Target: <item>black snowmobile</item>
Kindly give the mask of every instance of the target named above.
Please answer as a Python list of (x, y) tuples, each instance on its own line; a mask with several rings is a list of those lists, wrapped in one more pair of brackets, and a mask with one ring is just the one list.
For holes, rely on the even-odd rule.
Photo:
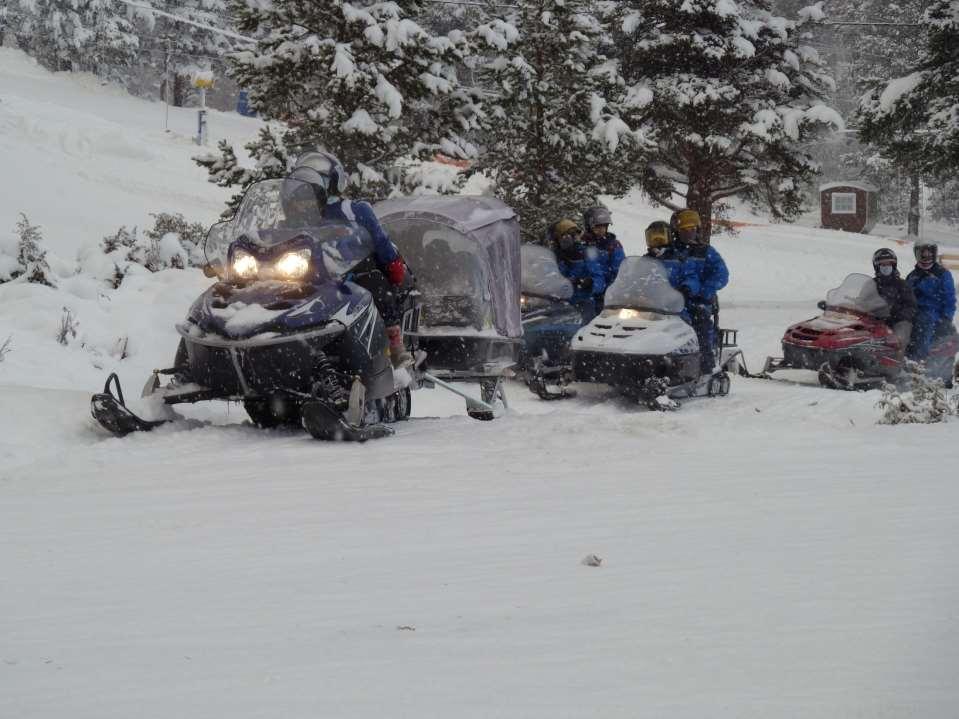
[[(419, 323), (423, 307), (410, 307), (403, 322), (417, 360), (417, 366), (395, 370), (390, 362), (384, 324), (369, 292), (354, 281), (364, 273), (377, 272), (369, 233), (355, 224), (325, 221), (314, 206), (312, 214), (301, 205), (293, 212), (282, 199), (296, 194), (295, 179), (264, 181), (249, 187), (234, 218), (211, 228), (206, 241), (207, 274), (220, 279), (191, 306), (186, 321), (176, 327), (181, 338), (172, 367), (154, 371), (141, 396), (159, 398), (166, 405), (215, 399), (241, 401), (254, 423), (262, 427), (302, 424), (317, 439), (362, 441), (392, 434), (390, 423), (410, 417), (412, 389), (439, 384), (465, 397), (469, 415), (490, 420), (505, 401), (501, 380), (515, 359), (519, 341), (494, 330), (503, 361), (491, 366), (486, 356), (474, 359), (460, 342), (455, 345), (462, 371), (455, 379), (481, 380), (484, 395), (479, 400), (451, 386), (442, 376), (443, 343), (429, 347)], [(512, 211), (498, 203), (485, 222), (455, 229), (458, 220), (443, 211), (469, 212), (496, 202), (483, 198), (460, 198), (457, 208), (442, 198), (434, 200), (429, 227), (444, 226), (447, 237), (429, 239), (425, 232), (407, 232), (406, 225), (417, 222), (416, 201), (394, 200), (394, 212), (381, 213), (381, 220), (412, 266), (423, 245), (455, 237), (473, 249), (484, 277), (493, 275), (489, 254), (475, 247), (478, 237), (492, 228), (501, 239), (502, 259), (518, 265), (518, 227)], [(117, 375), (110, 375), (102, 393), (92, 397), (92, 415), (104, 428), (117, 435), (152, 429), (169, 419), (143, 419), (127, 409)], [(520, 322), (496, 310), (489, 293), (481, 292), (471, 300), (508, 329), (509, 321)], [(435, 272), (425, 264), (420, 272), (426, 305), (443, 300), (429, 295)], [(459, 338), (452, 332), (444, 336), (454, 341)]]

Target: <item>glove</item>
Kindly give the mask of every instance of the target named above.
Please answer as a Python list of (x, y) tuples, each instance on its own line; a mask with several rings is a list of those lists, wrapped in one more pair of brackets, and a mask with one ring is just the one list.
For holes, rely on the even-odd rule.
[(398, 287), (403, 283), (406, 275), (406, 269), (404, 261), (401, 258), (397, 257), (386, 266), (385, 274), (391, 284)]
[(588, 292), (592, 290), (593, 286), (593, 277), (585, 277), (584, 278), (580, 278), (575, 281), (575, 284), (578, 289)]

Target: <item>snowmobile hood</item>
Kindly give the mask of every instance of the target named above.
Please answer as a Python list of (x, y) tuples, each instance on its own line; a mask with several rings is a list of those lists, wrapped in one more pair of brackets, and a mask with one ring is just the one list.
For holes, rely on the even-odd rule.
[(623, 355), (649, 356), (691, 354), (700, 352), (695, 332), (685, 321), (675, 315), (624, 310), (606, 310), (578, 331), (572, 341), (571, 348), (573, 352), (605, 353)]
[(329, 282), (318, 286), (309, 284), (275, 281), (261, 281), (240, 287), (220, 282), (202, 294), (190, 308), (186, 330), (191, 334), (209, 335), (226, 340), (243, 340), (260, 337), (266, 339), (316, 330), (335, 323), (340, 329), (348, 326), (367, 309), (372, 300), (371, 295), (359, 286), (348, 282)]

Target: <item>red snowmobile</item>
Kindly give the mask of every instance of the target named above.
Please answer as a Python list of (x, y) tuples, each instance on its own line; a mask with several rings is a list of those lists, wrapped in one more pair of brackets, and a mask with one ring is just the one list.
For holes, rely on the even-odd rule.
[[(879, 293), (872, 277), (862, 274), (850, 274), (841, 286), (828, 292), (826, 300), (818, 303), (821, 315), (791, 326), (786, 331), (782, 339), (783, 357), (768, 357), (761, 376), (768, 378), (776, 371), (786, 369), (803, 369), (817, 371), (820, 384), (832, 388), (850, 390), (875, 389), (887, 382), (894, 383), (900, 376), (903, 365), (902, 347), (892, 328), (885, 322), (891, 309)], [(947, 387), (952, 385), (956, 355), (959, 350), (959, 335), (953, 329), (937, 338), (925, 363), (928, 376), (942, 378)]]

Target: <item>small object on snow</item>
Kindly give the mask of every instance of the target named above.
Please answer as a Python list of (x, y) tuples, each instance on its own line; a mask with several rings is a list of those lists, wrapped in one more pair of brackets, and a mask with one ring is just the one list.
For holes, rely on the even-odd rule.
[(582, 559), (581, 564), (588, 566), (596, 567), (600, 566), (603, 560), (602, 558), (595, 554), (588, 554)]
[(761, 413), (761, 410), (758, 408), (754, 408), (754, 409), (756, 413)]
[(396, 630), (403, 631), (416, 631), (416, 630), (415, 626), (409, 625), (398, 625)]

